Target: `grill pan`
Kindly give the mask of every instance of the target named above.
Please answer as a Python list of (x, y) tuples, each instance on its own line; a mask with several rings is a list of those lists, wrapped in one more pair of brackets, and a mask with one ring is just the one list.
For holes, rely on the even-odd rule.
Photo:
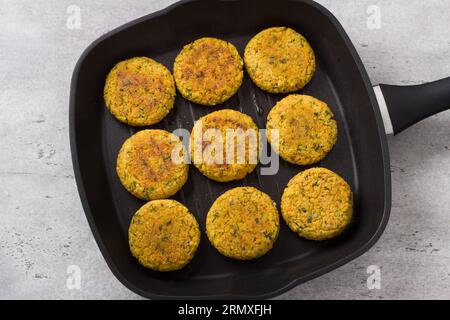
[[(446, 109), (450, 104), (450, 78), (426, 85), (403, 87), (381, 85), (373, 89), (357, 52), (340, 24), (330, 12), (315, 2), (306, 0), (195, 0), (179, 2), (165, 9), (121, 26), (92, 43), (81, 56), (73, 73), (70, 98), (70, 140), (74, 171), (82, 204), (92, 232), (105, 259), (112, 272), (125, 286), (144, 297), (165, 299), (240, 298), (269, 298), (280, 294), (297, 285), (326, 273), (354, 259), (369, 249), (379, 238), (388, 222), (391, 205), (391, 180), (386, 133), (397, 133), (419, 120)], [(136, 56), (149, 56), (172, 70), (174, 58), (184, 45), (200, 37), (211, 36), (229, 41), (237, 47), (241, 55), (249, 39), (261, 30), (273, 26), (289, 26), (303, 34), (314, 48), (317, 60), (317, 70), (312, 80), (300, 93), (314, 96), (326, 102), (334, 112), (339, 131), (337, 143), (329, 155), (317, 165), (331, 169), (346, 179), (354, 191), (354, 219), (345, 232), (336, 238), (321, 242), (308, 241), (297, 237), (282, 221), (279, 237), (270, 253), (253, 261), (235, 261), (220, 255), (211, 245), (203, 232), (199, 248), (192, 262), (182, 270), (168, 273), (160, 273), (145, 269), (130, 255), (127, 239), (127, 230), (133, 214), (144, 202), (135, 198), (122, 187), (115, 172), (116, 158), (122, 143), (141, 128), (134, 128), (121, 123), (111, 116), (105, 107), (102, 95), (105, 78), (110, 69), (119, 61)], [(195, 216), (204, 232), (206, 214), (211, 204), (220, 194), (234, 187), (246, 185), (254, 186), (270, 195), (279, 206), (282, 192), (287, 183), (294, 175), (308, 167), (291, 165), (280, 159), (279, 172), (273, 176), (260, 175), (260, 166), (243, 181), (220, 183), (209, 180), (191, 165), (187, 184), (173, 198), (183, 203)], [(256, 88), (246, 73), (243, 84), (234, 97), (218, 107), (203, 107), (187, 101), (178, 94), (174, 108), (161, 123), (149, 127), (172, 131), (178, 128), (191, 129), (195, 120), (208, 113), (224, 108), (236, 109), (251, 116), (260, 128), (264, 128), (268, 112), (284, 95), (268, 94)]]

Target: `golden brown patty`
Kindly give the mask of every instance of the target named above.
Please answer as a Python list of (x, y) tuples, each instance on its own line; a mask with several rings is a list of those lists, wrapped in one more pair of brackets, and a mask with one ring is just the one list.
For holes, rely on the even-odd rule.
[(281, 202), (281, 208), (283, 217), (290, 228), (300, 236), (312, 240), (324, 240), (334, 237), (342, 232), (349, 223), (352, 217), (353, 207), (353, 199), (352, 192), (349, 185), (339, 176), (330, 170), (323, 168), (314, 168), (303, 171), (290, 180), (283, 194)]
[(187, 208), (180, 203), (174, 200), (155, 200), (149, 202), (139, 209), (132, 219), (129, 229), (129, 245), (133, 256), (138, 259), (139, 263), (145, 267), (159, 271), (171, 271), (183, 268), (193, 257), (199, 244), (200, 238), (200, 232), (198, 224), (194, 216), (189, 212)]
[(184, 184), (187, 180), (188, 176), (188, 166), (185, 161), (177, 163), (178, 159), (172, 159), (172, 152), (185, 160), (186, 158), (186, 153), (178, 137), (164, 130), (143, 130), (135, 134), (125, 141), (119, 153), (117, 161), (117, 173), (123, 186), (130, 192), (137, 197), (146, 200), (150, 200), (166, 198), (176, 193)]
[(261, 256), (267, 253), (272, 247), (277, 238), (279, 231), (279, 215), (275, 204), (268, 195), (252, 187), (239, 187), (230, 190), (218, 197), (211, 207), (207, 215), (206, 222), (206, 232), (209, 239), (215, 248), (222, 254), (228, 257), (241, 260), (250, 260)]
[(235, 110), (224, 109), (219, 111), (213, 112), (199, 119), (195, 124), (192, 131), (190, 139), (190, 152), (192, 161), (202, 174), (213, 180), (221, 182), (243, 179), (246, 175), (254, 170), (257, 164), (258, 158), (258, 152), (259, 132), (258, 128), (251, 117)]
[(183, 97), (193, 102), (204, 105), (210, 106), (222, 103), (227, 100), (236, 93), (242, 83), (243, 75), (243, 63), (235, 46), (222, 40), (214, 38), (201, 38), (185, 46), (176, 58), (174, 65), (174, 76), (177, 87)]
[(163, 119), (173, 107), (175, 99), (175, 86), (173, 78), (169, 70), (161, 64), (147, 57), (136, 57), (118, 63), (110, 72), (107, 77), (104, 89), (104, 97), (106, 105), (112, 114), (119, 120), (130, 125), (137, 126), (142, 126), (154, 124)]
[[(332, 113), (327, 104), (313, 97), (304, 95), (295, 95), (286, 96), (273, 107), (268, 116), (266, 127), (268, 131), (268, 139), (275, 151), (277, 151), (283, 159), (294, 164), (303, 165), (313, 164), (321, 160), (330, 152), (337, 140), (337, 125)], [(278, 131), (278, 143), (275, 137)]]
[(292, 29), (284, 27), (274, 27), (263, 30), (250, 40), (245, 49), (244, 58), (246, 69), (254, 83), (263, 90), (273, 93), (284, 93), (297, 91), (305, 86), (311, 79), (316, 69), (316, 65), (314, 53), (308, 41), (301, 35)]

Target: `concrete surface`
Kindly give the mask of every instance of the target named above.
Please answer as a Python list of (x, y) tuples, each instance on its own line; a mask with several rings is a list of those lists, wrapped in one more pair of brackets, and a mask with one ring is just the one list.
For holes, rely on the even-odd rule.
[[(78, 196), (72, 171), (68, 135), (68, 102), (70, 77), (77, 59), (88, 44), (104, 33), (131, 20), (164, 7), (174, 1), (95, 1), (82, 0), (60, 1), (34, 1), (0, 0), (0, 280), (0, 299), (42, 298), (87, 299), (135, 299), (139, 297), (122, 286), (109, 271), (89, 230)], [(446, 112), (433, 117), (389, 140), (392, 168), (393, 190), (393, 208), (388, 227), (379, 242), (363, 256), (341, 268), (292, 290), (279, 298), (286, 299), (355, 299), (450, 298), (450, 113)], [(321, 1), (337, 16), (352, 39), (364, 62), (373, 83), (414, 84), (450, 76), (450, 2), (446, 0), (400, 0), (394, 1), (358, 0)], [(381, 267), (381, 289), (369, 290), (366, 284), (370, 264)], [(81, 289), (70, 289), (66, 286), (69, 265), (78, 265), (81, 272)], [(67, 28), (68, 10), (69, 5), (79, 6), (81, 16), (81, 29)], [(369, 5), (377, 5), (380, 10), (381, 29), (369, 29), (367, 23), (374, 9)]]

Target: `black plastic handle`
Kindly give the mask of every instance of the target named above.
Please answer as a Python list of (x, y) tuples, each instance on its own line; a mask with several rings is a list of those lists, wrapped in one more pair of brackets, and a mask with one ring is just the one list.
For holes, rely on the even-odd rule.
[(410, 126), (430, 116), (446, 110), (450, 108), (450, 77), (433, 82), (420, 85), (406, 86), (400, 86), (380, 84), (380, 87), (383, 94), (393, 127), (394, 134), (397, 134)]

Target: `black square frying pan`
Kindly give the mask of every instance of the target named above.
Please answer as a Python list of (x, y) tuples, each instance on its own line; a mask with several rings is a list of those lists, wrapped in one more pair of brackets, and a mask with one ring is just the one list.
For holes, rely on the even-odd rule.
[[(72, 79), (70, 101), (70, 138), (73, 163), (78, 189), (87, 219), (105, 260), (116, 277), (131, 290), (147, 298), (266, 298), (278, 295), (297, 285), (328, 272), (354, 259), (366, 251), (378, 240), (388, 221), (391, 205), (391, 181), (386, 133), (397, 133), (423, 118), (444, 110), (450, 106), (450, 78), (419, 86), (402, 87), (383, 85), (373, 88), (355, 48), (336, 18), (323, 7), (309, 0), (195, 0), (179, 2), (163, 10), (133, 21), (103, 36), (88, 47), (77, 63)], [(348, 181), (355, 193), (354, 219), (345, 232), (337, 238), (321, 242), (308, 241), (300, 238), (282, 222), (280, 235), (273, 249), (266, 255), (254, 261), (235, 261), (222, 256), (211, 246), (203, 232), (200, 246), (193, 261), (182, 270), (168, 273), (158, 273), (141, 267), (131, 255), (128, 247), (127, 232), (132, 215), (144, 202), (133, 197), (121, 186), (115, 172), (116, 157), (124, 140), (139, 130), (121, 123), (112, 117), (105, 107), (102, 95), (105, 78), (110, 69), (119, 61), (136, 56), (149, 56), (172, 69), (174, 58), (184, 45), (200, 37), (209, 36), (225, 39), (236, 45), (241, 55), (249, 39), (261, 30), (273, 26), (289, 26), (300, 32), (308, 39), (315, 51), (318, 67), (312, 81), (300, 92), (314, 96), (328, 103), (335, 115), (339, 130), (338, 141), (331, 153), (319, 165), (335, 171)], [(267, 193), (279, 204), (282, 192), (290, 178), (306, 168), (289, 164), (281, 160), (279, 171), (275, 176), (260, 175), (260, 166), (244, 180), (227, 183), (218, 183), (207, 179), (191, 166), (187, 183), (173, 198), (185, 204), (195, 215), (203, 231), (206, 213), (215, 198), (230, 188), (245, 185), (254, 186)], [(151, 127), (172, 131), (178, 128), (191, 129), (195, 120), (208, 113), (223, 108), (237, 109), (251, 116), (260, 128), (264, 128), (268, 111), (284, 96), (265, 93), (253, 85), (246, 74), (244, 81), (238, 93), (228, 101), (218, 107), (204, 107), (188, 102), (178, 95), (174, 109), (162, 122)]]

